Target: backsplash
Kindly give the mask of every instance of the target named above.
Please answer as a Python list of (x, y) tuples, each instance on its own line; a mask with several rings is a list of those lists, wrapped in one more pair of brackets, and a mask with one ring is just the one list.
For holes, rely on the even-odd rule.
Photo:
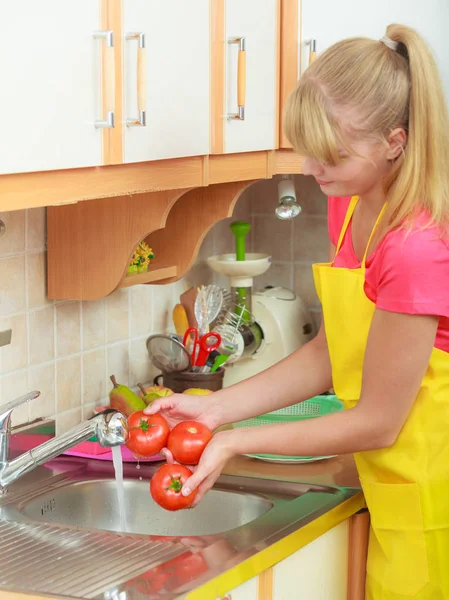
[(141, 285), (118, 290), (105, 299), (87, 302), (53, 301), (46, 296), (46, 251), (45, 208), (0, 213), (0, 217), (6, 224), (6, 234), (0, 240), (0, 331), (12, 328), (12, 344), (0, 348), (0, 403), (4, 403), (32, 389), (39, 389), (42, 393), (40, 398), (14, 411), (13, 424), (23, 423), (41, 416), (56, 416), (58, 431), (64, 430), (90, 415), (94, 406), (107, 403), (110, 386), (109, 375), (115, 374), (118, 381), (133, 387), (139, 381), (145, 383), (151, 381), (155, 373), (148, 359), (145, 340), (152, 333), (164, 331), (171, 326), (171, 312), (180, 295), (188, 286), (210, 283), (215, 279), (205, 260), (209, 255), (233, 251), (233, 242), (228, 224), (235, 219), (246, 219), (253, 225), (248, 240), (248, 250), (273, 254), (273, 264), (267, 274), (256, 279), (256, 288), (271, 284), (294, 288), (319, 319), (319, 304), (314, 292), (310, 265), (316, 260), (325, 259), (327, 251), (326, 202), (315, 183), (298, 175), (296, 182), (298, 202), (304, 210), (293, 222), (281, 222), (273, 215), (277, 201), (277, 180), (257, 183), (242, 195), (231, 218), (217, 224), (206, 237), (195, 265), (183, 280), (169, 285)]

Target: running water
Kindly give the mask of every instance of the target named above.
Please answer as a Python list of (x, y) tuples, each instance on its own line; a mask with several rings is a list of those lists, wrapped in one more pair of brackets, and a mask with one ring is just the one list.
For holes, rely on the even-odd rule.
[(124, 487), (123, 478), (123, 464), (121, 450), (121, 446), (112, 447), (112, 451), (113, 463), (115, 471), (115, 475), (117, 491), (118, 504), (120, 521), (120, 525), (121, 531), (126, 532), (127, 530), (125, 507)]

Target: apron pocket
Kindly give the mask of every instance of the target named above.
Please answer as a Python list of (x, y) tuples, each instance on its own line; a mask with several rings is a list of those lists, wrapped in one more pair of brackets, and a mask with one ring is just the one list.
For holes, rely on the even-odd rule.
[(429, 574), (419, 488), (416, 483), (402, 484), (367, 483), (363, 485), (368, 506), (371, 516), (371, 529), (368, 555), (367, 572), (385, 588), (392, 592), (406, 596), (414, 596), (429, 582)]

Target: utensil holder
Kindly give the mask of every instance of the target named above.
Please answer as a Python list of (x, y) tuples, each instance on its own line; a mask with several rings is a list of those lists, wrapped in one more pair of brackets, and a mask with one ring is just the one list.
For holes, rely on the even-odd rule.
[(155, 377), (153, 381), (154, 385), (160, 385), (161, 378), (164, 386), (176, 393), (182, 393), (186, 390), (192, 388), (207, 389), (213, 391), (217, 391), (223, 388), (223, 380), (225, 371), (223, 368), (219, 368), (215, 373), (201, 373), (188, 371), (180, 372), (172, 372), (170, 373), (164, 372)]

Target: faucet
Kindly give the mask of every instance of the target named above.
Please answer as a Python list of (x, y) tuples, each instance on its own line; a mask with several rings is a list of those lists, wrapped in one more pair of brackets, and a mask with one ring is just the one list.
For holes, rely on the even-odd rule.
[(74, 446), (88, 439), (95, 434), (100, 444), (105, 447), (110, 447), (122, 445), (127, 441), (128, 436), (127, 419), (122, 413), (113, 409), (108, 409), (81, 423), (61, 435), (51, 439), (10, 461), (9, 456), (9, 446), (11, 431), (11, 414), (15, 408), (40, 396), (40, 391), (32, 391), (0, 407), (0, 496), (6, 494), (8, 486), (22, 476)]

